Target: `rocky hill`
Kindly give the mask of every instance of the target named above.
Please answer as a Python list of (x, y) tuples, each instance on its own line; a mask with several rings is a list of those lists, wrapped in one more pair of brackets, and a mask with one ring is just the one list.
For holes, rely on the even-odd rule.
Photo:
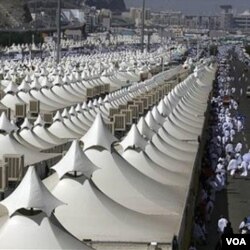
[(126, 10), (126, 6), (125, 5), (124, 0), (87, 0), (86, 3), (87, 5), (92, 6), (96, 6), (97, 9), (101, 9), (104, 8), (109, 9), (113, 11), (122, 11)]
[(25, 0), (14, 0), (8, 1), (4, 0), (0, 0), (0, 27), (7, 28), (12, 28), (21, 27), (26, 24), (30, 22), (32, 19), (28, 8)]

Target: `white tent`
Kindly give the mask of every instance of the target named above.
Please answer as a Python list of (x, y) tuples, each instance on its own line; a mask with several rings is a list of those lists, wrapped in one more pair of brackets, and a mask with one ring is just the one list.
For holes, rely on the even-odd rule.
[(96, 186), (109, 197), (120, 204), (126, 207), (139, 212), (150, 214), (177, 214), (181, 211), (179, 209), (181, 206), (181, 198), (183, 194), (180, 189), (163, 185), (155, 181), (143, 174), (132, 166), (119, 155), (111, 146), (114, 141), (113, 137), (109, 131), (105, 131), (105, 138), (103, 131), (105, 130), (105, 126), (101, 116), (98, 115), (93, 125), (87, 133), (81, 140), (84, 142), (84, 149), (87, 156), (100, 170), (96, 171), (93, 175), (92, 179)]
[[(24, 92), (19, 92), (18, 95), (26, 104), (27, 105), (29, 105), (30, 101), (34, 101), (39, 100), (40, 110), (43, 111), (51, 111), (55, 110), (56, 107), (60, 107), (58, 105), (58, 103), (54, 102), (51, 100), (47, 98), (43, 97), (37, 97), (40, 95), (38, 94), (40, 90), (31, 90), (31, 91), (26, 93)], [(34, 96), (32, 95), (33, 93), (34, 95)]]
[(141, 172), (150, 178), (154, 179), (154, 180), (163, 184), (181, 187), (186, 188), (188, 181), (186, 173), (177, 173), (166, 169), (157, 164), (150, 159), (144, 151), (147, 143), (142, 137), (139, 132), (136, 126), (134, 124), (130, 131), (120, 144), (123, 150), (122, 156), (126, 160), (133, 166)]
[(147, 139), (147, 140), (151, 140), (154, 134), (154, 132), (148, 125), (145, 120), (143, 116), (141, 117), (140, 118), (138, 124), (137, 122), (137, 127), (141, 135)]
[(97, 114), (94, 122), (90, 128), (87, 132), (81, 139), (84, 143), (84, 148), (85, 150), (92, 147), (101, 147), (107, 150), (111, 150), (111, 146), (114, 142), (118, 141), (109, 131), (107, 127), (106, 127), (100, 114)]
[(49, 143), (53, 145), (62, 145), (66, 143), (66, 140), (58, 138), (48, 131), (48, 129), (44, 127), (44, 122), (40, 115), (39, 115), (37, 119), (34, 123), (33, 132), (40, 138)]
[(177, 139), (174, 135), (170, 133), (163, 128), (161, 128), (158, 130), (158, 134), (164, 141), (178, 149), (179, 149), (186, 152), (197, 152), (197, 145), (195, 145), (188, 143), (188, 142), (181, 139)]
[[(38, 177), (35, 171), (34, 167), (30, 167), (22, 181), (13, 193), (0, 203), (1, 214), (0, 219), (0, 249), (78, 249), (90, 250), (91, 249), (73, 237), (65, 231), (51, 213), (57, 207), (63, 204), (63, 203), (53, 196), (43, 184)], [(27, 211), (33, 208), (33, 212)]]
[(50, 127), (48, 129), (50, 133), (51, 133), (55, 136), (61, 139), (73, 139), (78, 138), (82, 135), (79, 133), (77, 133), (70, 128), (66, 126), (61, 115), (59, 111), (58, 111), (54, 117), (54, 121)]
[(38, 163), (44, 161), (58, 157), (58, 154), (46, 153), (41, 153), (30, 148), (28, 148), (22, 145), (18, 142), (16, 140), (13, 136), (14, 135), (1, 135), (0, 133), (0, 145), (5, 145), (0, 147), (0, 155), (11, 154), (15, 154), (24, 155), (24, 160), (25, 166)]
[(48, 190), (42, 183), (37, 175), (34, 167), (29, 167), (24, 177), (18, 187), (14, 190), (12, 194), (0, 202), (0, 204), (4, 205), (8, 210), (9, 217), (17, 211), (22, 208), (30, 209), (31, 208), (35, 208), (42, 211), (49, 217), (54, 209), (58, 206), (62, 205), (63, 203), (53, 196)]
[[(168, 155), (177, 160), (183, 161), (182, 160), (184, 159), (188, 162), (193, 162), (195, 158), (195, 152), (188, 152), (181, 149), (177, 147), (175, 147), (175, 143), (170, 144), (162, 139), (158, 134), (156, 134), (152, 137), (152, 141), (155, 147), (160, 151)], [(186, 146), (188, 146), (187, 143)]]
[(37, 136), (33, 131), (33, 127), (29, 122), (27, 118), (25, 118), (20, 130), (14, 134), (15, 137), (19, 142), (27, 147), (28, 147), (39, 150), (39, 151), (46, 150), (50, 149), (54, 147), (54, 145)]
[(74, 140), (70, 148), (67, 152), (65, 156), (55, 165), (51, 168), (54, 169), (57, 173), (59, 178), (61, 178), (67, 173), (75, 173), (79, 172), (89, 178), (91, 178), (92, 175), (94, 171), (98, 169), (86, 156), (80, 147), (78, 140)]
[[(74, 141), (69, 151), (59, 163), (53, 168), (57, 172), (44, 180), (44, 184), (49, 188), (56, 197), (68, 205), (56, 208), (55, 215), (65, 228), (80, 240), (86, 239), (90, 239), (94, 242), (114, 242), (119, 245), (120, 242), (130, 242), (147, 243), (152, 241), (163, 242), (167, 242), (171, 241), (172, 233), (176, 232), (178, 227), (177, 216), (173, 214), (171, 216), (145, 215), (129, 209), (117, 203), (112, 199), (105, 195), (103, 191), (96, 187), (92, 179), (86, 179), (88, 175), (89, 178), (100, 170), (98, 170), (93, 174), (96, 169), (89, 161), (81, 150), (77, 141)], [(69, 175), (73, 171), (77, 171), (77, 175)]]
[(178, 216), (172, 215), (167, 217), (152, 215), (145, 215), (129, 209), (117, 203), (104, 194), (91, 180), (87, 180), (82, 176), (75, 179), (72, 177), (64, 177), (59, 181), (58, 176), (55, 174), (45, 180), (45, 184), (53, 188), (51, 190), (56, 197), (67, 203), (67, 206), (63, 206), (59, 207), (54, 211), (57, 218), (67, 230), (80, 240), (90, 239), (94, 242), (112, 242), (118, 245), (122, 242), (131, 242), (146, 243), (154, 241), (161, 242), (170, 242), (172, 239), (172, 235), (176, 233), (178, 229)]
[(15, 130), (16, 129), (14, 125), (12, 125), (10, 121), (8, 119), (5, 112), (4, 111), (1, 115), (0, 120), (0, 131), (2, 131), (6, 133), (9, 133)]

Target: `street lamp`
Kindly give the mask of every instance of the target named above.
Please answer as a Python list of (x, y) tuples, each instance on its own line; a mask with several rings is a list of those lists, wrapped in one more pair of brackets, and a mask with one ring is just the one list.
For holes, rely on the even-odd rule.
[(142, 20), (141, 35), (141, 51), (143, 54), (144, 48), (144, 34), (145, 18), (145, 0), (143, 0), (142, 11)]

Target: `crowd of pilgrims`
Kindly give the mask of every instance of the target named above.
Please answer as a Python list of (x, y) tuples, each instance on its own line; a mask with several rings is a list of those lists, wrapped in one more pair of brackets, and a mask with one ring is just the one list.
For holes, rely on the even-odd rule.
[[(216, 193), (221, 191), (227, 186), (227, 178), (232, 178), (236, 175), (240, 178), (246, 178), (250, 169), (250, 150), (248, 151), (247, 147), (243, 146), (242, 141), (237, 138), (241, 137), (244, 130), (244, 119), (242, 115), (239, 115), (238, 108), (240, 100), (244, 94), (242, 89), (236, 89), (233, 85), (234, 77), (230, 77), (230, 71), (235, 70), (235, 66), (231, 69), (228, 63), (224, 60), (225, 56), (229, 51), (220, 48), (217, 58), (219, 63), (218, 68), (217, 77), (214, 83), (213, 93), (211, 93), (210, 104), (210, 111), (208, 125), (208, 134), (203, 157), (202, 162), (200, 178), (200, 189), (197, 206), (195, 212), (195, 218), (193, 230), (193, 242), (188, 250), (196, 250), (198, 245), (207, 245), (207, 233), (206, 226), (210, 221), (214, 206)], [(233, 230), (229, 219), (222, 215), (218, 221), (218, 225), (217, 229), (219, 236), (233, 234)], [(250, 218), (245, 217), (239, 226), (239, 232), (234, 233), (250, 233)], [(220, 239), (215, 249), (220, 249)], [(243, 73), (239, 80), (247, 76)], [(245, 147), (247, 152), (242, 152)]]

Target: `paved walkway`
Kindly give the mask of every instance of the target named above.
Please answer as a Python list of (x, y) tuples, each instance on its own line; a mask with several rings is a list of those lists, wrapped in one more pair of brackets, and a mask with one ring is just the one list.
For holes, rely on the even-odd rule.
[[(217, 222), (220, 216), (223, 215), (228, 218), (231, 222), (235, 233), (238, 233), (238, 227), (240, 223), (244, 217), (250, 215), (250, 173), (248, 178), (240, 177), (235, 177), (233, 178), (229, 176), (227, 188), (221, 192), (216, 194), (216, 198), (215, 207), (210, 224), (207, 225), (208, 235), (207, 245), (198, 247), (199, 250), (213, 250), (219, 238), (217, 232)], [(242, 74), (245, 67), (245, 64), (236, 59), (232, 59), (234, 60), (230, 63), (231, 67), (231, 76), (235, 76), (235, 80), (231, 86), (235, 86), (236, 90), (234, 97), (239, 98), (240, 103), (238, 111), (239, 111), (239, 114), (246, 116), (245, 127), (244, 131), (236, 136), (234, 140), (234, 145), (241, 139), (243, 146), (242, 153), (248, 152), (250, 144), (250, 98), (247, 98), (245, 94), (246, 88), (249, 84), (250, 87), (250, 68), (245, 74), (249, 80), (242, 79), (239, 83), (238, 79)], [(244, 95), (240, 96), (240, 88), (243, 88), (243, 94)], [(235, 71), (233, 70), (233, 66), (236, 66)]]

